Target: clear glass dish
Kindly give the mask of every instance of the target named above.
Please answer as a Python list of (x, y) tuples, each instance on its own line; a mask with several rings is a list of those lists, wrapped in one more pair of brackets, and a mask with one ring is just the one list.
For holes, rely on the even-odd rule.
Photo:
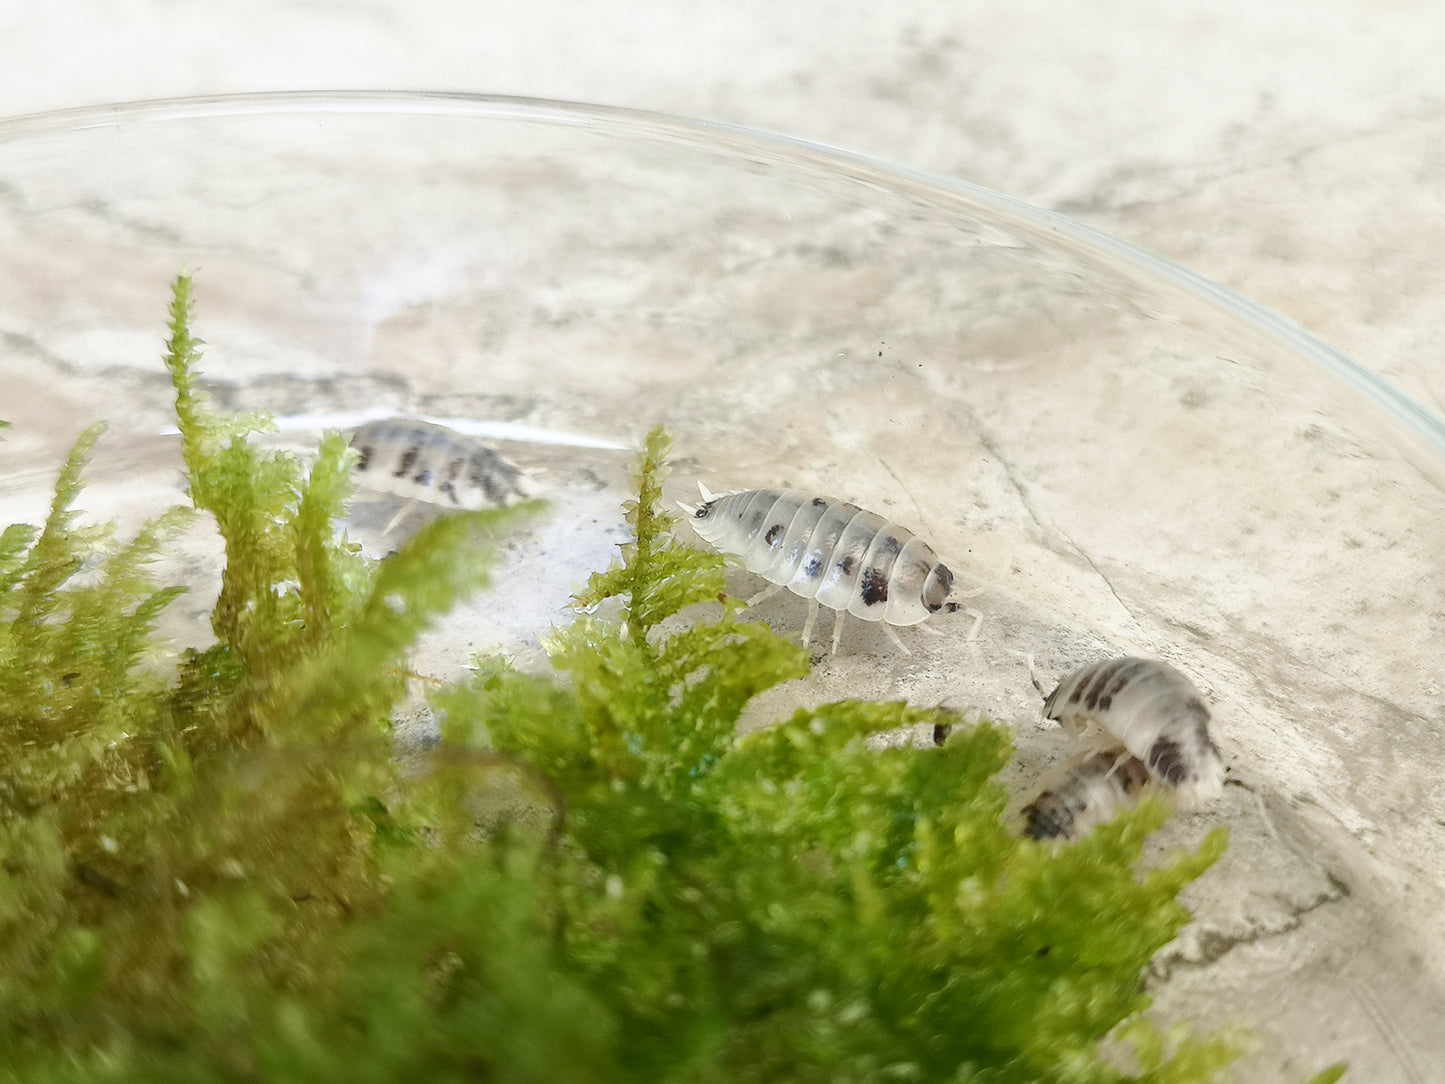
[[(1063, 733), (1042, 724), (1026, 655), (1046, 687), (1073, 668), (1116, 653), (1162, 657), (1192, 676), (1214, 707), (1214, 733), (1238, 782), (1216, 807), (1168, 826), (1159, 846), (1187, 842), (1213, 821), (1232, 824), (1230, 855), (1191, 891), (1198, 922), (1158, 963), (1151, 988), (1163, 1012), (1207, 1024), (1240, 1019), (1263, 1033), (1249, 1080), (1285, 1079), (1333, 1058), (1351, 1058), (1362, 1080), (1410, 1079), (1411, 1066), (1444, 1062), (1445, 888), (1445, 685), (1441, 648), (1445, 611), (1445, 425), (1308, 334), (1184, 270), (1064, 219), (974, 186), (774, 135), (650, 114), (516, 99), (430, 95), (297, 94), (138, 104), (0, 122), (0, 416), (14, 423), (0, 452), (2, 522), (42, 516), (59, 461), (84, 424), (109, 420), (83, 505), (128, 526), (180, 499), (168, 379), (160, 363), (168, 283), (183, 264), (196, 270), (206, 382), (219, 406), (270, 410), (298, 448), (328, 425), (386, 413), (432, 417), (483, 433), (552, 498), (552, 513), (511, 542), (495, 589), (433, 634), (418, 668), (450, 674), (479, 649), (537, 661), (536, 633), (563, 619), (572, 587), (616, 552), (632, 448), (660, 421), (676, 439), (673, 494), (785, 486), (856, 501), (928, 537), (974, 596), (984, 621), (975, 640), (962, 613), (933, 619), (941, 638), (904, 628), (905, 656), (873, 625), (850, 620), (834, 656), (822, 621), (812, 677), (772, 693), (768, 708), (857, 694), (979, 709), (1015, 730), (1018, 786), (1064, 755)], [(201, 582), (178, 610), (176, 636), (202, 635), (215, 547), (198, 534), (176, 551), (177, 568)], [(351, 529), (384, 549), (392, 498), (364, 497)], [(801, 629), (807, 604), (786, 592), (757, 607), (758, 616), (787, 632)], [(762, 586), (739, 570), (739, 595)]]

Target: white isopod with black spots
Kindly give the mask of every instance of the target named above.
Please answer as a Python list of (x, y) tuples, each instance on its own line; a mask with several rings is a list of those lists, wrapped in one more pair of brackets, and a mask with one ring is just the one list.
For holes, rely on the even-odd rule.
[(498, 453), (475, 439), (442, 425), (411, 418), (398, 417), (367, 422), (355, 430), (350, 444), (359, 452), (355, 469), (360, 482), (372, 489), (449, 508), (469, 511), (507, 505), (528, 495), (521, 471)]
[(741, 558), (746, 568), (774, 585), (748, 601), (751, 606), (784, 588), (811, 601), (801, 640), (805, 647), (809, 642), (820, 604), (836, 610), (832, 650), (837, 652), (844, 612), (880, 623), (899, 649), (910, 654), (891, 626), (917, 625), (950, 603), (954, 575), (929, 545), (907, 529), (850, 503), (797, 490), (760, 489), (715, 496), (700, 486), (704, 500), (697, 506), (683, 506), (697, 535), (716, 548)]
[(1126, 657), (1090, 664), (1066, 676), (1045, 700), (1044, 718), (1057, 721), (1075, 738), (1087, 741), (1096, 730), (1108, 733), (1110, 747), (1116, 742), (1142, 761), (1152, 780), (1176, 792), (1181, 809), (1197, 810), (1220, 795), (1224, 778), (1224, 765), (1208, 731), (1210, 713), (1197, 689), (1181, 672), (1158, 660)]
[(1035, 840), (1057, 839), (1070, 840), (1080, 837), (1097, 824), (1106, 822), (1123, 810), (1132, 806), (1150, 781), (1148, 770), (1142, 761), (1118, 744), (1111, 747), (1084, 750), (1041, 780), (1037, 796), (1021, 810), (1024, 834)]

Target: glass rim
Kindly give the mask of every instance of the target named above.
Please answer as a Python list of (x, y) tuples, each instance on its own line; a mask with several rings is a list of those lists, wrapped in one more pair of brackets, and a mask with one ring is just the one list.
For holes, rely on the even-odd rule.
[(1071, 218), (979, 184), (880, 157), (766, 129), (651, 110), (535, 97), (463, 92), (342, 89), (250, 92), (121, 102), (18, 115), (0, 119), (0, 146), (33, 137), (120, 126), (212, 118), (306, 114), (454, 117), (521, 120), (559, 125), (586, 126), (733, 153), (763, 152), (840, 177), (883, 186), (898, 192), (921, 191), (945, 195), (962, 206), (982, 213), (1050, 246), (1066, 248), (1142, 284), (1169, 287), (1313, 366), (1372, 406), (1381, 420), (1404, 428), (1396, 447), (1438, 487), (1445, 491), (1445, 419), (1382, 377), (1287, 318), (1175, 262)]

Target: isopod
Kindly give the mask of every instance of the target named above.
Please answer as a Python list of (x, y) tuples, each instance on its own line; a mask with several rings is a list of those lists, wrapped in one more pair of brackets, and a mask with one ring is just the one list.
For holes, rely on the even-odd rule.
[(1196, 688), (1182, 673), (1161, 661), (1125, 656), (1088, 665), (1066, 676), (1045, 700), (1044, 718), (1057, 721), (1076, 739), (1086, 740), (1101, 730), (1143, 763), (1151, 779), (1176, 791), (1181, 809), (1196, 810), (1219, 796), (1225, 770), (1219, 752), (1208, 734), (1209, 711)]
[(1124, 809), (1132, 806), (1150, 778), (1145, 764), (1120, 745), (1109, 748), (1086, 749), (1044, 778), (1037, 795), (1021, 812), (1025, 834), (1032, 839), (1076, 839), (1096, 825), (1107, 821)]
[(773, 585), (747, 601), (752, 606), (785, 587), (811, 603), (800, 641), (808, 645), (820, 604), (836, 610), (832, 650), (837, 651), (845, 611), (865, 620), (877, 621), (903, 653), (910, 654), (891, 626), (917, 625), (946, 606), (955, 576), (929, 545), (905, 528), (850, 503), (797, 490), (759, 489), (714, 496), (702, 486), (703, 503), (685, 506), (697, 535), (714, 547), (742, 558), (745, 567)]
[(359, 480), (369, 488), (450, 508), (469, 511), (500, 506), (528, 496), (521, 471), (494, 450), (469, 437), (441, 425), (409, 418), (391, 418), (365, 423), (355, 431), (351, 443), (360, 456), (355, 467)]

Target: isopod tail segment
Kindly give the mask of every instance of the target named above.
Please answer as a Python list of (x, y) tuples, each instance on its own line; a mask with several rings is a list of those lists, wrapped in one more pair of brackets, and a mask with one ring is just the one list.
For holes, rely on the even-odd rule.
[[(820, 605), (836, 611), (832, 650), (838, 652), (844, 612), (880, 624), (899, 651), (912, 654), (893, 629), (897, 626), (918, 625), (942, 609), (958, 610), (953, 574), (928, 544), (905, 528), (850, 503), (797, 490), (751, 490), (715, 495), (699, 482), (702, 501), (695, 505), (681, 504), (699, 538), (721, 551), (739, 558), (746, 569), (770, 581), (770, 586), (747, 601), (752, 607), (784, 588), (809, 601), (809, 612), (800, 638), (805, 646), (810, 642)], [(969, 638), (975, 637), (981, 616), (970, 610), (976, 619)]]

